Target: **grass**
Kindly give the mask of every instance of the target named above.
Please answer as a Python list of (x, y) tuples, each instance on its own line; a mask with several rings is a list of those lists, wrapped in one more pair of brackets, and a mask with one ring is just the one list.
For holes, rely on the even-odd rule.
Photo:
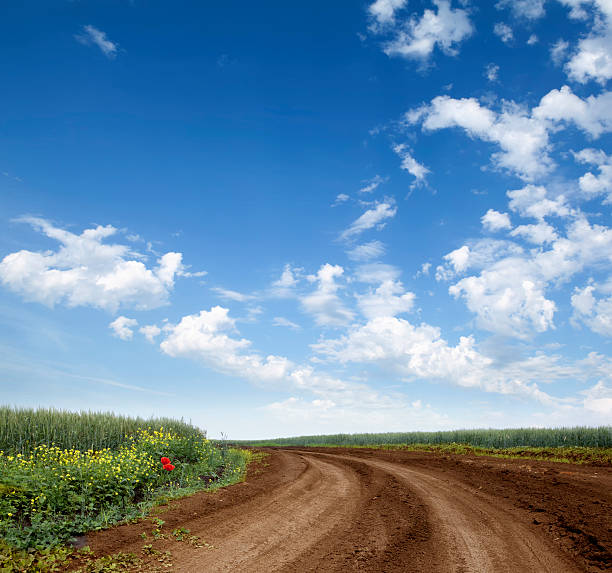
[[(105, 413), (76, 414), (51, 410), (34, 411), (2, 408), (1, 439), (5, 449), (0, 452), (0, 571), (7, 573), (15, 571), (52, 571), (74, 553), (63, 545), (70, 539), (81, 534), (145, 516), (154, 505), (207, 489), (215, 489), (244, 479), (247, 464), (252, 454), (246, 451), (230, 448), (225, 444), (212, 444), (200, 430), (183, 422), (171, 423), (169, 428), (159, 425), (162, 421), (132, 419)], [(60, 445), (53, 444), (49, 437), (61, 435), (61, 428), (69, 428), (73, 421), (72, 442), (63, 437)], [(45, 431), (35, 428), (35, 420), (44, 420)], [(162, 465), (161, 457), (168, 457), (173, 467)], [(120, 435), (127, 427), (131, 433)], [(93, 443), (103, 447), (91, 447)]]
[(546, 448), (573, 447), (604, 448), (612, 448), (612, 426), (592, 427), (553, 428), (549, 429), (536, 428), (490, 429), (460, 430), (435, 432), (376, 433), (317, 435), (261, 440), (238, 441), (237, 444), (253, 446), (368, 446), (399, 445), (405, 446), (417, 444), (426, 445), (463, 444), (469, 446), (494, 449), (519, 447)]
[(39, 409), (15, 408), (8, 406), (0, 406), (0, 452), (28, 455), (38, 445), (56, 446), (62, 449), (77, 449), (83, 451), (92, 450), (117, 449), (141, 428), (156, 430), (162, 427), (180, 436), (198, 438), (206, 433), (182, 420), (175, 420), (167, 418), (156, 418), (146, 419), (121, 416), (106, 412), (93, 412), (87, 411), (75, 412), (53, 409)]

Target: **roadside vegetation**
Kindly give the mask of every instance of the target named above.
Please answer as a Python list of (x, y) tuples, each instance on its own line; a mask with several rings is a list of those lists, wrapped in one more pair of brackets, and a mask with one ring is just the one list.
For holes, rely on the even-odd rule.
[(362, 447), (433, 452), (443, 454), (460, 454), (483, 455), (512, 458), (526, 458), (573, 463), (584, 463), (596, 465), (612, 465), (612, 426), (590, 428), (582, 427), (543, 429), (538, 428), (463, 430), (435, 432), (382, 433), (317, 435), (253, 441), (241, 441), (236, 443), (257, 447), (275, 446), (288, 447)]
[(118, 523), (144, 517), (154, 505), (206, 489), (216, 488), (243, 480), (250, 455), (247, 451), (230, 448), (225, 444), (212, 444), (201, 430), (185, 422), (162, 419), (141, 420), (117, 416), (107, 413), (75, 413), (52, 410), (34, 410), (0, 407), (0, 571), (46, 571), (66, 560), (73, 551), (64, 545), (74, 537)]

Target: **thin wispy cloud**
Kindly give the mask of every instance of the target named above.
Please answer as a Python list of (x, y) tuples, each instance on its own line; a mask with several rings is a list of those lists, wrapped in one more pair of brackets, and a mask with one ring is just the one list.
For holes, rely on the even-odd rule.
[(75, 39), (80, 43), (84, 45), (97, 47), (107, 58), (112, 59), (116, 57), (119, 48), (118, 44), (112, 41), (107, 37), (106, 33), (91, 25), (85, 25), (80, 33), (74, 35)]

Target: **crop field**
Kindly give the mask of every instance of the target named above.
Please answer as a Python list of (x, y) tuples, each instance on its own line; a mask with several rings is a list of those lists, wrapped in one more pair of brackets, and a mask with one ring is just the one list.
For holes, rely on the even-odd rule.
[(461, 444), (475, 447), (492, 448), (534, 447), (541, 448), (570, 447), (612, 448), (612, 425), (597, 428), (579, 427), (546, 429), (538, 428), (487, 429), (428, 432), (376, 433), (317, 435), (261, 440), (239, 441), (238, 443), (256, 446), (338, 446), (342, 447), (359, 446), (408, 445), (414, 444), (427, 445)]
[[(468, 569), (491, 572), (538, 571), (558, 572), (599, 571), (612, 561), (612, 535), (608, 526), (612, 501), (612, 452), (609, 427), (465, 431), (451, 432), (309, 436), (259, 442), (266, 449), (236, 449), (225, 442), (211, 441), (201, 430), (184, 421), (135, 419), (102, 413), (0, 408), (0, 572), (5, 573), (71, 571), (81, 573), (121, 572), (269, 571), (447, 571), (460, 562)], [(243, 481), (239, 487), (224, 487)]]
[(3, 544), (0, 553), (0, 571), (24, 570), (14, 564), (27, 561), (37, 551), (46, 551), (88, 531), (99, 530), (114, 524), (144, 516), (155, 504), (202, 490), (236, 482), (243, 478), (250, 453), (212, 444), (203, 432), (187, 423), (167, 420), (145, 420), (120, 417), (107, 413), (75, 413), (51, 410), (28, 410), (3, 407), (0, 412), (0, 534)]

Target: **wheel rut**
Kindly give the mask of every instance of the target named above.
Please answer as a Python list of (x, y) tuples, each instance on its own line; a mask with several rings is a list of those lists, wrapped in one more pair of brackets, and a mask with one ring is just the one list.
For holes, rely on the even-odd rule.
[[(551, 464), (532, 462), (526, 467), (521, 460), (487, 461), (370, 451), (313, 449), (269, 450), (267, 461), (251, 468), (246, 482), (211, 493), (202, 493), (170, 504), (160, 510), (166, 529), (187, 528), (208, 545), (199, 548), (167, 538), (154, 542), (155, 550), (172, 552), (172, 571), (192, 573), (234, 571), (243, 572), (339, 572), (343, 571), (473, 573), (539, 572), (550, 573), (598, 572), (612, 569), (610, 522), (612, 471), (608, 468), (587, 469), (571, 465), (563, 474)], [(123, 551), (142, 555), (142, 534), (150, 525), (143, 521), (90, 535), (89, 543), (98, 556)], [(578, 499), (570, 500), (566, 492), (577, 492)]]

